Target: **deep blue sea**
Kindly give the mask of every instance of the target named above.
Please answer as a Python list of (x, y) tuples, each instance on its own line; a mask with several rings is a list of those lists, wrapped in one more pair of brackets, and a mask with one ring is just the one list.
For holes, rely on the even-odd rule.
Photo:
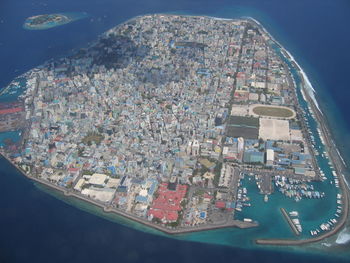
[[(125, 0), (0, 0), (0, 88), (4, 87), (17, 76), (49, 59), (64, 56), (73, 49), (82, 47), (108, 29), (132, 17), (148, 13), (171, 12), (233, 18), (241, 16), (251, 16), (260, 21), (271, 34), (293, 55), (309, 77), (317, 93), (319, 103), (327, 117), (339, 148), (346, 162), (350, 165), (350, 119), (348, 107), (350, 96), (349, 82), (350, 64), (350, 36), (349, 32), (350, 20), (350, 0), (244, 0), (240, 1), (228, 0)], [(332, 258), (334, 254), (329, 256), (292, 250), (286, 252), (279, 249), (259, 249), (249, 245), (242, 235), (242, 244), (236, 244), (238, 248), (172, 239), (137, 230), (94, 215), (92, 211), (88, 212), (76, 208), (77, 204), (68, 204), (50, 195), (22, 176), (5, 161), (0, 159), (0, 262), (150, 262), (270, 262), (346, 262), (345, 258)], [(27, 31), (22, 28), (23, 23), (27, 17), (39, 14), (63, 12), (88, 12), (89, 17), (66, 25), (42, 31)], [(207, 234), (203, 234), (203, 238), (209, 238)]]

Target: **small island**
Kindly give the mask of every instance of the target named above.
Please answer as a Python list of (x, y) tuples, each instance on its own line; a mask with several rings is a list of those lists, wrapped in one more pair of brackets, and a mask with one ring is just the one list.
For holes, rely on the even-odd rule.
[(48, 14), (38, 15), (27, 18), (23, 26), (25, 29), (30, 30), (43, 30), (59, 26), (70, 23), (74, 21), (79, 20), (86, 17), (88, 15), (84, 12), (81, 12), (77, 13), (66, 13)]
[[(20, 131), (20, 139), (8, 138), (0, 148), (0, 153), (27, 177), (62, 193), (95, 205), (106, 213), (119, 215), (168, 234), (179, 234), (223, 228), (249, 228), (257, 245), (300, 245), (321, 241), (342, 229), (348, 217), (348, 191), (343, 177), (348, 171), (337, 149), (307, 76), (288, 51), (281, 46), (256, 20), (249, 18), (226, 20), (207, 17), (156, 14), (137, 17), (107, 31), (92, 44), (56, 61), (51, 61), (24, 74), (26, 89), (22, 89), (19, 79), (3, 90), (5, 95), (19, 90), (23, 91), (15, 101), (0, 103), (0, 133)], [(65, 23), (70, 19), (62, 16), (33, 17), (30, 23), (32, 28)]]

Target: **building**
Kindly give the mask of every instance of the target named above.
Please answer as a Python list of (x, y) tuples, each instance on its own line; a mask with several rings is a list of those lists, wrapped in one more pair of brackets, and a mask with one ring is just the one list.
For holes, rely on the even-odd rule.
[(101, 174), (95, 173), (90, 177), (89, 182), (89, 184), (96, 186), (104, 186), (107, 178), (108, 176), (104, 174)]
[(267, 149), (266, 152), (266, 165), (271, 166), (273, 165), (274, 161), (274, 150), (272, 149)]
[(192, 144), (192, 155), (194, 156), (198, 156), (200, 152), (200, 145), (198, 141), (199, 140), (194, 140)]
[(257, 164), (264, 164), (264, 153), (262, 152), (250, 150), (248, 150), (244, 152), (243, 161), (244, 163)]

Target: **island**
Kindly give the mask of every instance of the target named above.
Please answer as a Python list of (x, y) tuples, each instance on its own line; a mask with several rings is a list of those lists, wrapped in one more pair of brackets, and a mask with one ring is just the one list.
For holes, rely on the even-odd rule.
[[(19, 132), (19, 139), (6, 139), (1, 144), (1, 154), (27, 177), (73, 198), (77, 198), (102, 208), (105, 213), (114, 213), (169, 234), (176, 234), (224, 228), (253, 228), (281, 226), (286, 229), (271, 236), (257, 235), (256, 244), (279, 245), (298, 245), (322, 240), (340, 231), (348, 217), (348, 190), (343, 179), (347, 170), (333, 140), (325, 118), (317, 102), (315, 93), (306, 75), (291, 55), (253, 18), (223, 19), (201, 16), (156, 14), (136, 17), (107, 31), (93, 43), (64, 58), (48, 62), (24, 74), (25, 88), (21, 88), (17, 79), (0, 93), (0, 98), (15, 89), (23, 91), (16, 98), (0, 103), (0, 133)], [(64, 16), (53, 16), (32, 18), (30, 26), (67, 21)]]
[(70, 23), (77, 20), (87, 17), (87, 13), (83, 12), (79, 12), (81, 13), (66, 13), (48, 14), (38, 15), (27, 18), (23, 26), (23, 28), (27, 29), (28, 30), (42, 30), (51, 28), (59, 26)]

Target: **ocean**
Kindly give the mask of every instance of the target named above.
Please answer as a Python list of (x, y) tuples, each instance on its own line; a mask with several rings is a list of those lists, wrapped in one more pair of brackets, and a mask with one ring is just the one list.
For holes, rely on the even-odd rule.
[[(339, 148), (346, 162), (350, 164), (350, 119), (348, 115), (347, 102), (349, 95), (347, 73), (350, 69), (349, 60), (350, 55), (347, 49), (350, 45), (350, 36), (346, 34), (349, 21), (350, 2), (344, 0), (304, 1), (252, 0), (238, 1), (182, 0), (178, 1), (158, 0), (132, 0), (125, 2), (113, 0), (55, 1), (1, 0), (0, 8), (0, 87), (5, 87), (12, 79), (47, 60), (67, 55), (71, 50), (84, 46), (106, 30), (137, 15), (160, 12), (205, 15), (228, 18), (243, 16), (250, 16), (256, 19), (293, 55), (309, 77), (317, 93), (318, 101), (327, 117)], [(309, 246), (305, 248), (267, 248), (254, 246), (250, 237), (261, 234), (253, 230), (244, 231), (238, 230), (219, 230), (180, 236), (173, 239), (141, 226), (116, 217), (103, 218), (100, 211), (79, 201), (66, 199), (60, 194), (48, 194), (47, 189), (34, 184), (21, 176), (11, 165), (0, 159), (0, 262), (151, 262), (228, 262), (237, 260), (248, 262), (275, 262), (283, 260), (290, 262), (297, 260), (303, 262), (346, 262), (348, 255), (343, 253), (349, 246), (332, 249), (328, 256), (320, 250), (320, 246)], [(21, 27), (27, 17), (39, 14), (62, 12), (87, 12), (91, 17), (45, 31), (27, 31)], [(327, 213), (332, 207), (322, 207), (310, 202), (307, 208), (319, 213)], [(271, 217), (271, 224), (281, 224), (281, 231), (274, 234), (279, 235), (289, 229), (276, 217)], [(271, 200), (271, 205), (278, 201)]]

